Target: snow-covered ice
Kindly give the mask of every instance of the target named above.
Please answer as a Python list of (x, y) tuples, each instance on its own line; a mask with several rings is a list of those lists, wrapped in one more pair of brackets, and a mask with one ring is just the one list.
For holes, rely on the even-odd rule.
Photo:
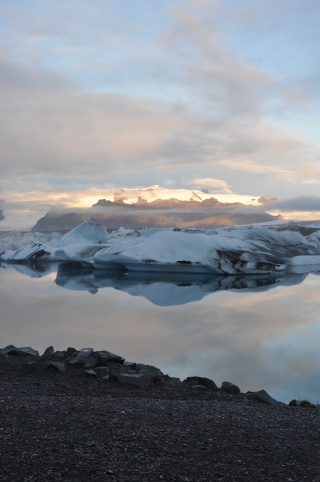
[(198, 230), (150, 229), (134, 230), (120, 229), (109, 234), (106, 229), (91, 218), (63, 236), (55, 235), (47, 238), (39, 233), (26, 238), (21, 235), (8, 235), (0, 237), (0, 260), (2, 264), (10, 263), (29, 264), (60, 262), (98, 269), (117, 269), (140, 273), (204, 274), (227, 275), (282, 273), (292, 272), (305, 273), (320, 269), (320, 230), (315, 226), (306, 231), (305, 226), (302, 230), (296, 223), (278, 224), (274, 226), (255, 225), (207, 230)]

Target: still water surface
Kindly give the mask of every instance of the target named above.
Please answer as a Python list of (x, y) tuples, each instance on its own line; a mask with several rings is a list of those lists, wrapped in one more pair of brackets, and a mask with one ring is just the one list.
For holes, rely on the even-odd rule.
[(220, 385), (224, 380), (236, 383), (243, 391), (265, 389), (274, 397), (285, 402), (305, 396), (315, 402), (320, 402), (320, 278), (317, 274), (299, 275), (277, 279), (246, 278), (160, 277), (156, 279), (135, 278), (119, 273), (78, 271), (62, 265), (47, 267), (42, 274), (24, 267), (0, 267), (0, 347), (12, 344), (19, 346), (31, 346), (41, 352), (50, 344), (56, 349), (91, 347), (95, 349), (106, 349), (122, 356), (128, 360), (156, 365), (164, 372), (182, 379), (191, 375), (207, 376)]

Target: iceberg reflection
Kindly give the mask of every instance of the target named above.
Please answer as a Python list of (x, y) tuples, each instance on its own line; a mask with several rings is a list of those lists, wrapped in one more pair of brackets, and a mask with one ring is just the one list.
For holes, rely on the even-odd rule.
[(127, 293), (133, 296), (140, 296), (159, 306), (170, 306), (179, 305), (201, 300), (209, 294), (218, 291), (233, 290), (256, 291), (263, 291), (281, 285), (292, 285), (299, 284), (306, 278), (307, 274), (292, 274), (284, 276), (260, 275), (238, 276), (225, 276), (194, 274), (143, 273), (123, 272), (108, 270), (96, 270), (88, 268), (80, 268), (74, 265), (64, 264), (59, 264), (55, 283), (63, 288), (80, 291), (88, 291), (94, 294), (103, 288), (113, 288)]
[(128, 272), (124, 270), (114, 269), (103, 270), (85, 267), (70, 263), (39, 263), (31, 264), (0, 265), (5, 269), (14, 269), (21, 274), (34, 278), (39, 278), (56, 273), (55, 282), (57, 286), (70, 290), (79, 291), (85, 291), (95, 294), (103, 288), (113, 288), (134, 296), (140, 296), (159, 306), (174, 306), (201, 300), (209, 294), (219, 291), (227, 291), (262, 292), (280, 286), (296, 285), (303, 282), (309, 273), (266, 274), (238, 275), (221, 275), (193, 273), (172, 273)]
[(133, 296), (140, 296), (145, 298), (155, 305), (164, 306), (170, 306), (179, 305), (201, 300), (209, 294), (219, 291), (263, 291), (280, 286), (288, 286), (302, 283), (309, 273), (291, 273), (284, 275), (271, 274), (241, 275), (224, 275), (181, 273), (153, 273), (127, 272), (123, 270), (103, 270), (66, 263), (39, 263), (31, 264), (0, 265), (5, 269), (14, 269), (20, 273), (31, 278), (40, 278), (56, 272), (55, 284), (68, 290), (87, 291), (93, 294), (104, 288), (113, 288), (127, 293)]

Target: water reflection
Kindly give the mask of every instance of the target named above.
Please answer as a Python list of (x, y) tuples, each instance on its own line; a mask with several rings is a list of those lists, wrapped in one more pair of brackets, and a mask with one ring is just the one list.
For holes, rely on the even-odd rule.
[(320, 401), (320, 357), (319, 353), (320, 331), (320, 278), (314, 274), (277, 277), (205, 277), (158, 276), (153, 278), (108, 271), (79, 270), (69, 265), (48, 265), (41, 266), (41, 271), (31, 266), (17, 265), (0, 269), (0, 347), (11, 343), (21, 346), (32, 346), (42, 351), (52, 343), (56, 349), (89, 346), (99, 349), (104, 348), (119, 354), (130, 360), (153, 364), (174, 376), (202, 375), (214, 379), (218, 385), (226, 379), (239, 385), (243, 391), (265, 388), (275, 397), (285, 401), (305, 395), (315, 401)]
[(148, 273), (127, 272), (119, 270), (104, 270), (94, 269), (90, 267), (84, 268), (77, 265), (66, 263), (39, 263), (34, 265), (24, 264), (6, 265), (32, 278), (45, 276), (56, 272), (55, 284), (68, 290), (87, 291), (95, 295), (102, 288), (112, 288), (123, 291), (132, 295), (144, 297), (156, 305), (163, 306), (173, 306), (198, 301), (210, 293), (218, 291), (232, 290), (261, 291), (273, 288), (279, 285), (290, 285), (299, 284), (306, 278), (307, 274), (294, 274), (280, 275), (276, 274), (239, 276), (233, 275), (229, 276), (223, 275), (180, 273), (173, 274), (169, 273)]

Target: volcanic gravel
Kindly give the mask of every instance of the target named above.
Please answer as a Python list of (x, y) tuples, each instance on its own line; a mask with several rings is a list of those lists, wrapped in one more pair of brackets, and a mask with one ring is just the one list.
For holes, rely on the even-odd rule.
[(45, 361), (30, 356), (18, 357), (0, 356), (0, 481), (138, 481), (309, 481), (320, 481), (320, 409), (284, 406), (273, 407), (260, 403), (246, 394), (227, 394), (220, 391), (196, 388), (191, 385), (170, 380), (163, 384), (147, 388), (124, 386), (119, 383), (102, 380), (102, 376), (90, 377), (79, 367), (68, 367), (65, 373), (50, 369)]

